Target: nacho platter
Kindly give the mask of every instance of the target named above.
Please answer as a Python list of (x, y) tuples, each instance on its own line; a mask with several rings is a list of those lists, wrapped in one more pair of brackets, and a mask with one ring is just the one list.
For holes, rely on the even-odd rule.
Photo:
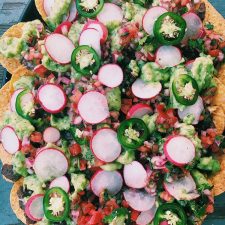
[[(42, 75), (39, 70), (35, 70), (33, 67), (32, 69), (30, 68), (28, 69), (17, 60), (19, 59), (10, 59), (10, 60), (7, 58), (1, 58), (3, 66), (5, 66), (8, 70), (10, 72), (14, 75), (12, 75), (12, 80), (3, 87), (1, 91), (1, 96), (4, 96), (1, 98), (5, 101), (2, 101), (1, 105), (2, 107), (0, 108), (6, 108), (6, 106), (10, 101), (11, 95), (16, 92), (15, 91), (19, 89), (18, 87), (15, 87), (19, 85), (20, 87), (20, 83), (19, 80), (20, 82), (22, 77), (22, 79), (26, 78), (30, 80), (35, 80), (36, 83), (37, 75), (34, 74), (34, 72), (39, 74), (39, 76), (43, 76), (43, 72)], [(222, 66), (219, 72), (219, 74), (215, 80), (217, 88), (217, 90), (214, 95), (214, 98), (210, 99), (210, 98), (205, 101), (211, 101), (210, 102), (209, 104), (208, 102), (205, 104), (208, 104), (208, 109), (211, 114), (212, 114), (215, 126), (217, 133), (217, 137), (220, 138), (221, 138), (222, 132), (223, 134), (224, 126), (224, 111), (225, 113), (224, 108), (224, 90), (223, 92), (224, 88), (224, 80), (223, 75), (224, 77), (224, 71)], [(210, 194), (208, 192), (208, 196), (209, 194), (211, 198), (212, 197), (211, 195), (213, 194), (217, 195), (223, 193), (224, 191), (223, 182), (220, 182), (225, 180), (224, 161), (224, 155), (221, 153), (224, 153), (220, 151), (220, 153), (216, 154), (215, 157), (218, 158), (218, 162), (219, 161), (221, 165), (220, 166), (220, 171), (216, 173), (212, 176), (208, 176), (209, 180), (209, 184), (213, 185), (213, 189), (211, 190), (214, 190), (210, 192)], [(11, 199), (11, 201), (12, 207), (16, 214), (18, 218), (26, 224), (32, 223), (31, 222), (30, 220), (26, 220), (27, 215), (29, 219), (33, 218), (36, 222), (37, 221), (40, 219), (36, 220), (38, 219), (31, 216), (29, 212), (26, 212), (25, 216), (23, 216), (23, 211), (20, 207), (18, 203), (19, 203), (18, 194), (18, 192), (21, 192), (21, 188), (22, 184), (21, 186), (22, 182), (24, 187), (25, 184), (26, 187), (26, 182), (24, 183), (24, 182), (21, 178), (20, 180), (16, 182), (12, 190)], [(214, 25), (214, 30), (215, 32), (223, 37), (224, 37), (224, 29), (221, 29), (222, 26), (224, 26), (224, 20), (215, 10), (209, 3), (204, 1), (206, 6), (206, 10), (205, 21), (207, 21), (207, 25), (209, 22), (209, 24)], [(119, 208), (123, 208), (122, 214), (124, 214), (126, 211), (126, 218), (124, 218), (125, 224), (129, 224), (130, 222), (129, 223), (130, 219), (129, 221), (130, 218), (128, 218), (130, 214), (134, 214), (134, 212), (138, 211), (136, 220), (133, 219), (131, 223), (136, 224), (134, 223), (139, 224), (143, 224), (146, 222), (140, 222), (140, 218), (143, 220), (143, 214), (145, 215), (144, 218), (145, 221), (147, 216), (142, 212), (144, 212), (149, 210), (153, 208), (151, 208), (147, 210), (142, 209), (138, 208), (138, 210), (135, 210), (135, 208), (132, 204), (132, 200), (129, 206), (128, 205), (128, 210), (126, 210), (126, 207), (120, 205), (121, 207)], [(95, 162), (96, 161), (95, 163), (101, 163), (96, 165), (93, 167), (97, 167), (97, 169), (100, 169), (101, 167), (101, 171), (104, 171), (102, 172), (99, 172), (98, 170), (97, 174), (99, 173), (100, 175), (104, 176), (104, 174), (103, 172), (105, 171), (109, 172), (109, 174), (113, 172), (111, 171), (107, 171), (110, 170), (112, 170), (111, 167), (107, 167), (109, 166), (108, 164), (112, 164), (109, 159), (108, 163), (105, 163), (108, 161), (106, 161), (103, 163), (101, 162), (105, 160), (106, 159), (102, 160), (101, 156), (102, 157), (106, 157), (101, 155), (96, 158), (98, 159), (97, 161), (95, 157)], [(9, 30), (5, 35), (9, 37), (11, 36), (12, 37), (20, 38), (22, 34), (21, 31), (21, 27), (25, 25), (24, 24), (20, 24), (18, 25), (17, 25)], [(92, 218), (93, 220), (93, 215), (95, 216), (99, 214), (95, 212), (95, 213), (92, 215), (90, 214), (91, 215), (87, 214), (84, 214), (84, 212), (80, 209), (77, 210), (79, 213), (81, 215), (76, 218), (76, 216), (74, 216), (75, 218), (72, 217), (75, 221), (75, 219), (78, 220), (78, 225), (81, 224), (82, 224), (81, 217), (84, 217), (82, 218), (83, 220), (85, 216), (86, 218), (86, 222), (89, 222), (90, 218)], [(5, 164), (12, 164), (12, 156), (9, 154), (2, 148), (0, 153), (0, 157), (4, 165)], [(53, 148), (51, 145), (47, 147), (46, 146), (44, 147), (42, 146), (43, 149), (39, 150), (42, 151), (42, 150), (47, 152), (46, 149), (46, 147), (49, 151), (50, 148), (57, 149), (57, 151), (62, 151), (63, 150), (59, 148), (63, 146), (61, 146), (61, 143), (57, 143), (56, 145), (53, 145)], [(140, 187), (135, 187), (137, 186), (133, 187), (134, 184), (132, 183), (133, 184), (128, 183), (130, 182), (129, 179), (129, 175), (124, 175), (123, 175), (125, 180), (126, 186), (129, 187), (133, 188), (137, 188), (138, 191), (140, 188)], [(170, 192), (166, 189), (167, 194), (169, 193), (169, 196), (173, 198), (172, 200), (176, 202), (177, 199), (179, 202), (180, 201), (184, 200), (185, 199), (186, 201), (186, 197), (183, 199), (179, 197), (178, 198), (177, 195), (172, 192), (173, 193), (171, 196), (171, 192)], [(166, 205), (170, 203), (165, 203), (169, 201), (168, 199), (165, 199), (165, 197), (163, 197), (164, 192), (166, 191), (162, 191), (159, 193), (158, 192), (157, 196), (159, 195), (160, 200), (156, 200), (158, 201), (163, 200), (163, 201), (162, 205)], [(48, 83), (52, 83), (52, 82), (48, 80), (47, 79), (42, 77), (43, 78), (39, 78), (37, 79), (42, 81), (39, 81), (41, 85), (46, 85), (49, 84)], [(169, 163), (173, 163), (171, 164), (176, 167), (180, 168), (181, 165), (177, 165), (177, 162), (174, 162), (172, 158), (172, 161), (171, 159), (169, 160), (170, 157), (167, 154), (167, 161), (168, 159)], [(113, 88), (109, 84), (103, 82), (107, 82), (108, 82), (107, 80), (105, 81), (104, 78), (104, 72), (103, 75), (103, 79), (102, 77), (103, 81), (101, 83), (105, 86), (109, 85), (108, 87)], [(55, 109), (52, 109), (50, 106), (50, 109), (47, 109), (47, 112), (51, 114), (55, 114)], [(98, 218), (97, 222), (93, 222), (93, 224), (102, 224), (101, 218), (104, 214), (103, 212), (103, 215), (101, 215), (100, 219)], [(108, 220), (107, 222), (104, 222), (105, 225), (105, 223), (108, 224), (112, 224), (109, 221), (112, 220), (114, 220), (117, 216), (114, 215), (114, 218), (105, 219)], [(89, 118), (90, 120), (89, 115), (83, 115), (82, 113), (82, 117), (85, 116), (83, 117), (87, 116), (88, 118), (86, 120), (87, 124), (89, 124), (93, 122), (91, 121), (90, 123)], [(49, 222), (49, 221), (45, 219), (47, 218), (43, 219), (43, 221), (37, 223), (44, 224), (48, 224)], [(66, 157), (71, 157), (71, 156), (75, 158), (78, 156), (76, 155), (71, 155), (75, 153), (71, 152), (73, 153), (70, 152), (73, 150), (69, 151), (69, 153), (70, 155)], [(32, 197), (29, 198), (33, 198), (33, 196), (40, 194), (44, 194), (42, 193), (35, 193), (35, 192), (33, 189), (32, 192), (33, 190)], [(196, 218), (195, 217), (196, 221), (195, 223), (198, 224), (196, 223), (201, 223), (201, 218)], [(77, 173), (79, 174), (75, 173), (76, 177), (76, 180), (79, 180), (79, 177), (76, 176), (79, 175), (82, 170), (80, 169), (81, 170)], [(40, 7), (38, 9), (41, 15), (45, 15), (42, 12), (42, 7), (38, 6)], [(49, 184), (49, 180), (53, 180), (53, 179), (48, 177), (47, 179), (46, 177), (47, 181), (47, 187)], [(52, 123), (51, 126), (55, 128), (58, 126), (56, 125), (55, 124), (55, 122), (52, 122)], [(138, 93), (140, 92), (136, 93), (136, 97), (139, 98), (142, 98), (142, 96), (140, 97), (140, 93)], [(162, 154), (153, 154), (155, 155), (151, 155), (151, 157), (156, 156), (162, 156)], [(112, 197), (111, 196), (109, 201), (111, 201), (110, 203), (112, 204), (112, 200), (113, 201), (116, 200)], [(117, 158), (116, 166), (120, 165), (118, 164), (121, 164), (120, 161), (119, 162)], [(117, 207), (114, 210), (115, 213), (116, 211), (116, 214), (121, 212), (116, 209)], [(76, 139), (75, 143), (73, 142), (74, 140), (72, 141), (74, 145), (75, 144), (80, 143)], [(5, 112), (1, 112), (0, 116), (2, 120), (3, 117), (3, 113)], [(51, 142), (53, 141), (47, 142), (45, 140), (45, 143), (56, 143), (56, 141)], [(92, 191), (98, 196), (100, 195), (98, 194), (96, 194), (97, 193), (93, 190), (93, 186), (92, 189)], [(104, 128), (104, 129), (101, 128), (101, 129), (98, 128), (97, 130), (106, 130), (108, 130)], [(153, 217), (150, 222), (150, 220), (145, 224), (149, 224), (152, 221)], [(38, 1), (36, 1), (37, 6), (41, 3)], [(144, 155), (147, 159), (147, 155), (146, 152), (144, 152)], [(70, 182), (72, 182), (72, 176), (71, 175), (70, 173), (70, 177), (71, 176), (69, 179), (71, 179)], [(68, 224), (63, 219), (62, 221), (63, 221), (65, 222), (61, 222), (64, 224)], [(146, 113), (152, 115), (152, 112), (148, 111), (148, 113)], [(207, 146), (204, 148), (210, 148), (213, 146)], [(150, 105), (151, 104), (156, 104), (154, 100), (154, 103), (153, 102), (151, 103), (150, 101)], [(122, 145), (121, 141), (122, 142), (121, 140), (120, 143), (124, 148), (124, 142)], [(124, 165), (123, 173), (125, 173), (124, 171), (126, 166), (125, 166)], [(187, 163), (189, 166), (193, 164), (190, 163)], [(139, 167), (134, 166), (135, 170)], [(128, 194), (135, 194), (131, 192), (129, 192), (128, 193)], [(155, 195), (151, 193), (150, 195), (152, 196), (156, 196)], [(200, 171), (202, 172), (201, 170), (205, 171), (201, 167)], [(32, 78), (27, 78), (28, 77), (35, 77), (34, 79)], [(59, 177), (58, 175), (54, 175), (52, 176)], [(195, 193), (195, 191), (194, 189), (194, 193), (191, 194), (197, 194), (199, 193)], [(182, 215), (178, 215), (178, 217), (183, 217), (182, 216)], [(44, 16), (43, 19), (46, 20), (46, 17)], [(152, 58), (151, 60), (147, 59), (147, 61), (152, 61)], [(54, 80), (54, 77), (50, 77), (50, 78)], [(45, 187), (44, 189), (43, 187), (44, 191), (42, 190), (45, 194)], [(160, 196), (161, 192), (162, 192), (163, 193), (162, 196)], [(176, 215), (176, 211), (176, 209), (174, 209), (175, 211), (171, 211), (174, 212), (175, 212)], [(185, 169), (187, 169), (186, 173), (187, 171), (188, 173), (188, 170), (186, 166)], [(142, 104), (147, 102), (140, 102)], [(142, 153), (143, 153), (140, 149), (138, 150)], [(122, 171), (120, 170), (122, 169), (118, 168), (117, 169), (118, 170)], [(126, 178), (128, 176), (128, 180), (127, 182)], [(25, 201), (28, 201), (30, 199), (26, 199)], [(45, 211), (45, 218), (47, 214)], [(46, 107), (42, 105), (43, 109), (44, 108)], [(181, 168), (185, 167), (184, 166), (183, 164)], [(72, 185), (72, 189), (76, 187), (75, 186), (73, 187)], [(141, 186), (141, 189), (142, 188), (146, 186)], [(142, 208), (144, 204), (145, 203), (142, 203)], [(14, 35), (14, 32), (16, 32), (16, 35)], [(117, 128), (114, 128), (114, 130), (117, 130)], [(189, 134), (183, 134), (187, 136)], [(97, 175), (95, 174), (95, 176), (93, 175), (92, 179), (93, 177), (94, 177)], [(100, 182), (102, 182), (98, 180), (98, 184)], [(74, 192), (70, 193), (71, 195), (75, 193), (72, 193)], [(180, 221), (179, 220), (177, 224), (179, 224)], [(38, 23), (38, 27), (40, 24), (41, 23)], [(62, 182), (65, 184), (66, 181)], [(149, 206), (151, 203), (151, 201), (148, 199), (150, 201)], [(127, 114), (127, 111), (126, 113), (122, 112), (125, 114)], [(179, 127), (177, 128), (176, 126), (176, 129), (179, 129)], [(83, 146), (83, 144), (79, 144), (82, 146)], [(117, 177), (116, 179), (121, 179)], [(123, 191), (125, 192), (123, 193), (127, 193), (128, 192)], [(105, 215), (110, 215), (109, 213)], [(69, 149), (69, 146), (66, 147)], [(132, 170), (132, 168), (128, 169), (131, 170)], [(27, 174), (24, 176), (27, 177)], [(119, 222), (115, 223), (115, 220), (114, 223), (116, 224)], [(46, 84), (46, 80), (47, 80), (47, 82), (47, 84)], [(3, 111), (7, 111), (6, 109)], [(149, 146), (145, 146), (143, 147), (147, 147)], [(82, 149), (82, 151), (86, 151), (84, 150)], [(166, 155), (165, 151), (164, 149), (164, 152)], [(15, 158), (14, 156), (14, 160), (15, 162)], [(65, 174), (62, 174), (59, 176), (63, 175)], [(40, 177), (43, 175), (39, 175)], [(33, 181), (31, 182), (35, 182), (37, 181)], [(71, 198), (74, 196), (70, 196)], [(138, 223), (137, 220), (138, 219), (139, 222)], [(154, 218), (154, 222), (155, 224), (155, 220)], [(57, 225), (57, 223), (56, 221), (54, 224), (56, 223)], [(118, 70), (117, 73), (119, 74)], [(15, 130), (18, 132), (20, 131)], [(51, 135), (49, 136), (52, 136), (52, 132)], [(66, 175), (69, 177), (68, 174)], [(205, 190), (209, 191), (208, 189)], [(113, 211), (113, 210), (112, 209), (111, 213)], [(57, 54), (56, 57), (58, 57)], [(61, 72), (64, 73), (64, 72), (65, 71)], [(139, 101), (136, 102), (139, 103)], [(54, 123), (54, 125), (52, 125), (53, 123)], [(12, 126), (11, 123), (10, 126)], [(160, 127), (156, 128), (159, 129), (159, 128)], [(33, 129), (32, 132), (34, 132)], [(166, 132), (170, 133), (167, 131), (166, 131)], [(35, 138), (37, 138), (36, 135)], [(103, 141), (102, 138), (101, 141)], [(139, 145), (138, 149), (140, 147)], [(118, 157), (119, 156), (115, 157), (118, 158)], [(137, 162), (137, 161), (133, 161), (135, 162)], [(117, 170), (115, 169), (113, 169), (113, 170)], [(194, 176), (193, 173), (192, 176)], [(189, 176), (188, 174), (187, 178)], [(92, 182), (92, 181), (91, 179), (91, 184)], [(83, 186), (80, 184), (79, 184), (79, 185)], [(63, 187), (65, 186), (63, 185), (62, 185)], [(22, 193), (24, 191), (23, 189)], [(174, 198), (176, 199), (176, 200), (175, 201)], [(54, 220), (55, 219), (51, 220), (54, 221)], [(60, 223), (58, 223), (58, 224), (62, 224)], [(94, 28), (89, 28), (92, 29)], [(97, 48), (96, 51), (98, 50)], [(156, 70), (158, 69), (157, 67)], [(100, 114), (102, 113), (101, 111)], [(132, 113), (134, 112), (129, 112)], [(110, 123), (112, 126), (111, 122)], [(188, 125), (190, 124), (185, 124)], [(20, 130), (19, 127), (18, 129)], [(62, 132), (64, 131), (59, 131)], [(56, 152), (56, 151), (52, 151), (55, 152)], [(94, 153), (95, 155), (95, 150)], [(82, 161), (82, 156), (81, 159)], [(154, 165), (152, 162), (151, 163)], [(168, 164), (167, 166), (169, 167)], [(139, 182), (138, 180), (137, 183)], [(76, 210), (72, 210), (75, 211), (76, 211)], [(35, 25), (37, 25), (36, 23)], [(65, 36), (67, 36), (66, 34)], [(113, 67), (112, 69), (114, 69)], [(46, 75), (45, 73), (44, 75)], [(150, 98), (152, 98), (151, 96)], [(53, 117), (52, 115), (51, 117)], [(91, 119), (93, 119), (92, 117)], [(95, 117), (94, 119), (96, 119)], [(115, 119), (114, 117), (113, 119)], [(27, 125), (29, 125), (28, 123)], [(59, 129), (58, 127), (57, 129)], [(94, 131), (96, 131), (95, 129)], [(15, 147), (14, 145), (13, 147)], [(100, 162), (99, 161), (100, 158)], [(134, 160), (133, 158), (132, 162), (133, 160)], [(214, 158), (213, 160), (215, 160)], [(86, 161), (88, 161), (87, 159)], [(113, 165), (109, 165), (111, 166)], [(113, 166), (115, 166), (114, 164)], [(88, 168), (87, 170), (89, 170)], [(107, 175), (109, 176), (111, 175), (109, 175)], [(128, 190), (130, 190), (129, 188)], [(103, 191), (102, 189), (101, 191)], [(141, 194), (143, 194), (142, 192)], [(173, 196), (177, 196), (175, 197)], [(91, 201), (90, 199), (89, 201)], [(171, 204), (173, 204), (172, 202)], [(212, 205), (211, 203), (210, 205)], [(124, 209), (125, 207), (125, 211)], [(71, 217), (69, 218), (71, 219)], [(182, 218), (178, 218), (180, 219)], [(135, 221), (137, 222), (133, 222)], [(205, 59), (206, 61), (206, 58)], [(108, 72), (109, 74), (109, 71)], [(99, 77), (99, 74), (98, 75)], [(49, 77), (48, 78), (49, 80)], [(29, 81), (28, 82), (29, 84)], [(53, 82), (54, 84), (54, 81)], [(46, 92), (45, 93), (46, 95)], [(58, 95), (58, 92), (57, 93)], [(148, 103), (149, 105), (149, 102)], [(82, 129), (81, 130), (82, 132)], [(180, 133), (181, 135), (181, 132)], [(8, 136), (8, 133), (7, 134)], [(178, 134), (179, 136), (179, 133)], [(92, 138), (93, 140), (93, 137)], [(118, 138), (119, 140), (119, 137)], [(71, 142), (71, 139), (70, 140)], [(92, 150), (93, 152), (93, 149)], [(126, 165), (126, 162), (125, 164)], [(128, 164), (129, 166), (129, 163)], [(31, 168), (32, 170), (32, 167)], [(108, 169), (109, 168), (111, 169)], [(35, 172), (36, 174), (36, 171)], [(195, 181), (196, 183), (196, 180)], [(124, 195), (125, 197), (125, 194)], [(23, 197), (24, 198), (24, 195)], [(98, 203), (97, 204), (98, 206)], [(82, 214), (83, 213), (83, 216)], [(89, 220), (88, 219), (89, 217)]]

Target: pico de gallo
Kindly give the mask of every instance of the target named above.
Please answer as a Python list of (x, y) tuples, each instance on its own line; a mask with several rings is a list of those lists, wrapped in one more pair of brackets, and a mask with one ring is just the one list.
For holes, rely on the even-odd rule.
[(149, 225), (195, 225), (206, 215), (214, 212), (213, 184), (207, 179), (221, 170), (216, 154), (223, 154), (224, 138), (222, 132), (215, 125), (210, 105), (217, 88), (216, 78), (217, 70), (224, 61), (225, 47), (225, 40), (213, 31), (213, 25), (204, 21), (205, 16), (204, 3), (190, 0), (152, 0), (109, 1), (97, 0), (71, 0), (51, 1), (43, 0), (47, 16), (47, 26), (38, 20), (25, 23), (21, 38), (5, 37), (0, 38), (0, 53), (8, 58), (15, 58), (30, 70), (34, 72), (34, 76), (23, 76), (12, 83), (14, 91), (10, 100), (10, 109), (6, 112), (0, 125), (1, 133), (1, 142), (6, 152), (12, 155), (12, 165), (5, 164), (2, 171), (4, 176), (14, 181), (23, 178), (23, 188), (17, 193), (28, 224), (49, 225), (122, 225), (126, 224)]

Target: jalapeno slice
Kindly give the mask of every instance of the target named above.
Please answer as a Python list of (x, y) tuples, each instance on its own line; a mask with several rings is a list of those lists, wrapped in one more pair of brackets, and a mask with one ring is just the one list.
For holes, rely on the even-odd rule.
[(16, 109), (16, 111), (18, 115), (27, 120), (32, 121), (32, 117), (28, 114), (31, 113), (34, 103), (32, 93), (30, 92), (31, 91), (26, 89), (19, 93), (16, 99), (16, 105), (15, 103)]
[(186, 29), (186, 21), (179, 15), (175, 13), (171, 12), (167, 12), (163, 14), (155, 21), (153, 32), (154, 30), (154, 35), (159, 42), (164, 45), (176, 45), (180, 43), (184, 37)]
[(80, 137), (83, 135), (79, 132), (81, 132), (79, 128), (74, 126), (70, 127), (70, 133), (71, 133), (73, 138), (79, 145), (83, 145), (87, 143), (87, 138), (83, 137)]
[(174, 78), (173, 82), (172, 83), (172, 91), (176, 100), (181, 104), (187, 106), (193, 105), (197, 100), (198, 99), (199, 91), (198, 85), (194, 78), (191, 77), (191, 76), (184, 74), (186, 75), (180, 75)]
[(45, 213), (46, 218), (52, 222), (59, 222), (64, 220), (68, 217), (70, 209), (70, 203), (68, 194), (61, 188), (57, 187), (55, 187), (48, 190), (45, 195), (43, 201), (44, 215)]
[(187, 218), (185, 212), (181, 206), (175, 203), (164, 203), (164, 204), (159, 206), (156, 212), (154, 219), (154, 225), (158, 225), (165, 221), (170, 223), (167, 224), (185, 225), (187, 225)]
[(98, 55), (94, 49), (88, 46), (85, 45), (77, 47), (74, 51), (73, 50), (71, 61), (72, 65), (75, 70), (83, 75), (91, 75), (97, 72), (100, 66), (100, 59)]
[(79, 14), (84, 17), (88, 18), (92, 18), (97, 16), (100, 12), (102, 9), (104, 5), (104, 0), (77, 0), (76, 3), (77, 9)]
[(118, 140), (123, 147), (125, 147), (133, 149), (137, 148), (143, 145), (144, 141), (146, 141), (149, 135), (148, 129), (144, 122), (140, 119), (136, 118), (131, 118), (131, 119), (123, 121), (120, 125), (118, 129), (118, 133), (117, 134)]

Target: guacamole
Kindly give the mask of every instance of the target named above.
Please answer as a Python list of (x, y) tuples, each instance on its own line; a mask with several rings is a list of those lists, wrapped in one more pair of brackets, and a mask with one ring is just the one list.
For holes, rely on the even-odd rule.
[(35, 78), (31, 76), (23, 76), (15, 82), (13, 84), (14, 90), (17, 90), (21, 88), (24, 89), (28, 89), (32, 90), (33, 89), (34, 81)]
[(121, 93), (120, 88), (116, 87), (118, 88), (114, 88), (110, 90), (106, 93), (107, 100), (108, 102), (110, 112), (111, 111), (119, 111), (121, 107)]

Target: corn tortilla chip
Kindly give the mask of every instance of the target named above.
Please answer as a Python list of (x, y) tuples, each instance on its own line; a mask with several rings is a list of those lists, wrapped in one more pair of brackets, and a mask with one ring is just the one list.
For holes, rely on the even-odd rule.
[(38, 11), (44, 21), (46, 21), (47, 17), (46, 13), (45, 13), (43, 4), (44, 0), (35, 0), (35, 4)]

